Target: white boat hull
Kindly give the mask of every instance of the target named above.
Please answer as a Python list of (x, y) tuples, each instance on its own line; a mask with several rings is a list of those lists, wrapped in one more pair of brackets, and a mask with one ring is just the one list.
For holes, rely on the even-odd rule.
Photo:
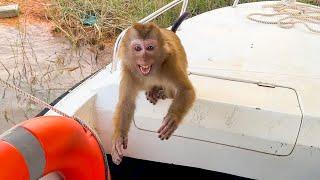
[[(320, 142), (318, 138), (320, 134), (320, 97), (318, 93), (320, 89), (319, 58), (320, 37), (306, 32), (300, 28), (287, 30), (274, 26), (256, 24), (245, 19), (245, 15), (250, 12), (261, 10), (262, 3), (253, 3), (239, 6), (237, 10), (229, 7), (216, 10), (190, 19), (185, 22), (178, 33), (186, 49), (190, 66), (190, 71), (196, 74), (190, 77), (197, 90), (197, 99), (195, 105), (189, 113), (173, 137), (166, 141), (161, 141), (156, 132), (168, 107), (170, 100), (161, 101), (155, 106), (148, 104), (142, 91), (137, 100), (137, 110), (129, 134), (129, 144), (125, 156), (141, 159), (200, 168), (215, 171), (256, 179), (320, 179), (320, 173), (318, 169), (320, 163)], [(111, 74), (111, 64), (103, 70), (83, 83), (54, 106), (70, 115), (76, 115), (91, 122), (95, 126), (103, 141), (107, 152), (110, 152), (112, 131), (112, 117), (118, 98), (118, 92), (120, 77), (119, 69)], [(307, 48), (300, 52), (299, 44), (303, 44)], [(273, 43), (278, 37), (284, 38), (282, 42)], [(244, 34), (250, 30), (251, 35)], [(46, 115), (55, 114), (49, 111)], [(267, 49), (272, 45), (273, 50)], [(195, 73), (205, 74), (200, 76)]]

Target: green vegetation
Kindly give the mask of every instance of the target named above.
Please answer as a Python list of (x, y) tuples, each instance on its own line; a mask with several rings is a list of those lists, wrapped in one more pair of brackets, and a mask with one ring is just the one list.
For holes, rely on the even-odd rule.
[[(133, 23), (153, 12), (159, 8), (172, 1), (173, 0), (53, 0), (53, 5), (48, 10), (49, 17), (51, 18), (56, 25), (55, 31), (64, 33), (73, 43), (78, 45), (83, 44), (95, 44), (100, 41), (111, 39), (118, 35), (120, 32)], [(193, 16), (210, 10), (231, 5), (234, 0), (189, 0), (188, 11), (192, 13)], [(181, 6), (180, 4), (172, 10), (157, 18), (155, 22), (163, 27), (167, 27), (171, 25), (178, 16)], [(315, 3), (317, 0), (302, 0), (309, 3)], [(258, 1), (256, 0), (242, 0), (241, 3), (253, 1)]]
[[(116, 36), (127, 27), (163, 6), (172, 0), (53, 0), (53, 5), (48, 10), (49, 17), (51, 18), (57, 27), (54, 31), (64, 33), (72, 42), (78, 45), (85, 43), (95, 44), (96, 42), (112, 38)], [(191, 0), (189, 2), (188, 11), (195, 15), (216, 8), (232, 4), (230, 0)], [(179, 5), (172, 10), (157, 18), (156, 23), (163, 27), (170, 26), (178, 16), (181, 6)], [(96, 19), (96, 24), (92, 26), (84, 25), (85, 20), (92, 19), (93, 15)]]

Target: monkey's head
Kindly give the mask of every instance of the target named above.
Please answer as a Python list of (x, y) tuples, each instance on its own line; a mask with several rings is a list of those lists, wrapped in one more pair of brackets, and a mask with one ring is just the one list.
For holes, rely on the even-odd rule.
[(131, 71), (138, 72), (141, 76), (146, 76), (154, 74), (158, 70), (159, 70), (161, 65), (164, 61), (167, 53), (166, 50), (159, 27), (155, 23), (150, 23), (144, 24), (136, 23), (127, 31), (122, 44), (122, 58), (124, 65), (128, 67)]

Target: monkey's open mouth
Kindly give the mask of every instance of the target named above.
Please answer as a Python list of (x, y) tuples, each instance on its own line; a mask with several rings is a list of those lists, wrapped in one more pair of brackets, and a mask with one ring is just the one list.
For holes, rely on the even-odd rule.
[(140, 70), (143, 75), (148, 75), (150, 73), (152, 66), (153, 65), (149, 65), (141, 66), (143, 65), (138, 65), (138, 66)]

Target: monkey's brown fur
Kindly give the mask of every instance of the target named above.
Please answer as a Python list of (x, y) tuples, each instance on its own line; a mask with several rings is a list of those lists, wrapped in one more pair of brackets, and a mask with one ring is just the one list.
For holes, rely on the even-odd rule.
[[(155, 104), (158, 99), (173, 98), (173, 101), (168, 110), (167, 114), (164, 118), (163, 123), (158, 132), (161, 139), (168, 139), (179, 125), (195, 100), (195, 91), (188, 77), (187, 68), (187, 60), (185, 52), (180, 40), (174, 32), (166, 29), (160, 28), (154, 23), (142, 24), (137, 23), (127, 31), (120, 46), (119, 56), (122, 62), (122, 74), (119, 91), (119, 99), (113, 119), (114, 123), (114, 129), (112, 151), (113, 160), (117, 165), (121, 162), (123, 154), (123, 149), (127, 149), (128, 133), (135, 109), (135, 103), (138, 92), (144, 90), (148, 92), (147, 96), (150, 101)], [(140, 66), (139, 62), (151, 69), (149, 75), (143, 75), (139, 70)], [(147, 50), (144, 46), (148, 46), (151, 50)], [(131, 43), (136, 41), (136, 45)], [(152, 44), (151, 47), (146, 44)], [(160, 90), (163, 91), (161, 95)]]

